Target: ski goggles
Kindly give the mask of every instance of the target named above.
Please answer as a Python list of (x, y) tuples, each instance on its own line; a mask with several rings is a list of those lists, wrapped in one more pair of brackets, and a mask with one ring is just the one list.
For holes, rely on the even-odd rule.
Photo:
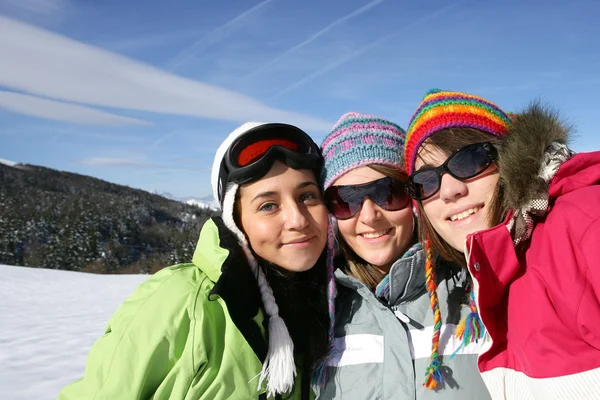
[(433, 168), (423, 168), (415, 172), (409, 177), (408, 186), (411, 197), (419, 201), (425, 200), (433, 196), (440, 190), (442, 175), (446, 172), (456, 179), (463, 181), (474, 177), (485, 171), (497, 158), (497, 151), (491, 143), (476, 143), (465, 146), (451, 154), (441, 166)]
[(233, 182), (237, 184), (244, 184), (256, 181), (266, 175), (275, 161), (280, 161), (295, 169), (311, 169), (316, 171), (318, 177), (323, 161), (322, 156), (316, 143), (303, 131), (295, 126), (279, 123), (268, 123), (250, 129), (236, 139), (229, 147), (224, 156), (219, 173), (219, 184), (218, 189), (219, 201), (223, 201), (225, 187), (227, 182)]
[(388, 211), (397, 211), (405, 208), (410, 203), (410, 197), (405, 183), (389, 177), (385, 177), (378, 180), (364, 184), (331, 186), (324, 192), (324, 197), (327, 208), (336, 219), (343, 220), (351, 218), (361, 210), (364, 200), (368, 198), (381, 208)]

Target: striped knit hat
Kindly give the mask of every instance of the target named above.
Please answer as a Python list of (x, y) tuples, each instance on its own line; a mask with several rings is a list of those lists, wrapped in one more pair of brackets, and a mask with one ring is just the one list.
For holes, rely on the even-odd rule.
[(324, 140), (321, 146), (325, 163), (322, 175), (322, 184), (324, 190), (331, 186), (334, 181), (346, 173), (359, 167), (371, 164), (381, 164), (403, 169), (403, 149), (405, 141), (405, 131), (397, 125), (390, 121), (379, 117), (350, 112), (343, 115), (333, 127), (331, 131)]
[(414, 171), (414, 165), (417, 152), (422, 143), (429, 137), (442, 129), (455, 127), (472, 128), (497, 136), (504, 136), (511, 122), (508, 114), (503, 111), (497, 106), (484, 98), (460, 92), (443, 91), (439, 89), (433, 89), (428, 91), (410, 121), (407, 133), (405, 152), (406, 171), (410, 174)]
[[(409, 174), (413, 173), (418, 150), (424, 141), (438, 131), (448, 128), (471, 128), (500, 137), (504, 136), (508, 130), (511, 122), (510, 116), (488, 100), (470, 94), (433, 89), (428, 91), (410, 121), (407, 136), (405, 151), (405, 167)], [(432, 342), (432, 352), (429, 365), (426, 372), (425, 386), (430, 389), (435, 389), (444, 380), (440, 370), (440, 361), (438, 357), (438, 349), (442, 323), (437, 293), (437, 284), (430, 240), (426, 239), (424, 245), (426, 252), (426, 283), (434, 318), (434, 328)], [(478, 313), (473, 293), (471, 292), (469, 303), (470, 313), (462, 319), (455, 333), (461, 344), (457, 352), (463, 347), (474, 341), (483, 338), (484, 328)]]

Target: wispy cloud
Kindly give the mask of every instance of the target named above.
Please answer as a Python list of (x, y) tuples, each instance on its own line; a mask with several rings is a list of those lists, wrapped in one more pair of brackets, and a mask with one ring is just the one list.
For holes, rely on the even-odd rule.
[(401, 29), (384, 36), (369, 44), (362, 47), (355, 51), (350, 53), (336, 61), (331, 63), (320, 69), (310, 74), (298, 81), (280, 91), (271, 97), (271, 100), (276, 99), (302, 86), (318, 77), (323, 75), (339, 67), (349, 61), (363, 54), (395, 36), (409, 29), (413, 29), (414, 27), (444, 14), (460, 3), (454, 3), (422, 18), (416, 20), (411, 23), (404, 25)]
[(155, 141), (152, 144), (151, 148), (155, 148), (160, 144), (167, 140), (168, 139), (172, 138), (177, 132), (177, 130), (172, 130)]
[(2, 0), (0, 3), (0, 9), (5, 10), (10, 10), (27, 12), (51, 17), (64, 10), (68, 4), (68, 0)]
[(129, 159), (121, 158), (111, 158), (95, 157), (78, 160), (77, 161), (81, 164), (92, 166), (101, 166), (124, 167), (122, 166), (131, 167), (149, 167), (155, 164), (147, 162)]
[(10, 111), (32, 116), (49, 119), (81, 124), (100, 125), (152, 125), (149, 122), (133, 118), (126, 117), (108, 113), (88, 107), (73, 104), (69, 104), (24, 94), (0, 90), (0, 108), (6, 109)]
[(364, 13), (386, 0), (374, 0), (346, 15), (334, 21), (302, 42), (290, 48), (266, 64), (260, 67), (246, 77), (248, 78), (252, 78), (280, 61), (289, 55), (314, 41), (337, 26), (342, 24), (347, 21)]
[(200, 29), (188, 29), (186, 30), (176, 30), (171, 32), (153, 33), (143, 35), (143, 36), (100, 43), (100, 46), (109, 50), (119, 52), (142, 49), (157, 48), (178, 42), (191, 37), (196, 37), (204, 30)]
[(167, 64), (167, 68), (169, 71), (173, 71), (194, 57), (202, 50), (219, 41), (237, 25), (247, 17), (275, 0), (266, 0), (243, 12), (223, 25), (203, 36), (180, 52)]
[(106, 107), (200, 117), (241, 122), (252, 120), (276, 120), (300, 125), (309, 130), (327, 130), (332, 123), (318, 118), (270, 107), (250, 97), (230, 90), (177, 76), (154, 67), (65, 37), (42, 29), (0, 16), (0, 52), (2, 59), (0, 66), (0, 84), (12, 89), (62, 100)]
[(72, 5), (69, 0), (0, 0), (0, 14), (10, 15), (11, 16), (28, 20), (34, 20), (44, 24), (50, 24), (59, 22), (65, 18)]
[(190, 164), (165, 164), (159, 163), (136, 159), (124, 158), (91, 157), (83, 159), (75, 160), (76, 163), (89, 166), (98, 167), (122, 167), (151, 169), (168, 170), (180, 170), (203, 171), (211, 170), (209, 167)]

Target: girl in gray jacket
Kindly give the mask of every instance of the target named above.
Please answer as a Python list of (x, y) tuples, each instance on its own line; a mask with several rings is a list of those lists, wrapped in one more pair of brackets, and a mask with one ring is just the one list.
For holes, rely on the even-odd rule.
[[(407, 189), (402, 157), (406, 133), (398, 126), (382, 118), (349, 112), (340, 118), (321, 146), (325, 160), (322, 182), (326, 204), (334, 219), (331, 229), (335, 229), (337, 238), (336, 277), (337, 292), (333, 349), (326, 363), (324, 382), (317, 389), (318, 399), (434, 399), (487, 400), (489, 396), (477, 369), (476, 357), (479, 349), (476, 314), (469, 306), (469, 283), (465, 274), (453, 265), (439, 260), (435, 263), (438, 282), (427, 282), (425, 271), (425, 254), (417, 240), (414, 215)], [(461, 337), (456, 337), (457, 325), (468, 316), (471, 323)], [(438, 301), (431, 303), (426, 286), (436, 284)], [(432, 346), (433, 331), (441, 333)], [(433, 329), (437, 323), (442, 329)]]

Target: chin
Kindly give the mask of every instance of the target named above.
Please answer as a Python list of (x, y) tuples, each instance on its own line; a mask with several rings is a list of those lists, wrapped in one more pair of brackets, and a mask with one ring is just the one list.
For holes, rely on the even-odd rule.
[(384, 266), (393, 264), (396, 260), (380, 259), (364, 259), (365, 261), (378, 269), (382, 270), (385, 269)]
[(303, 272), (309, 270), (314, 267), (315, 263), (316, 265), (316, 260), (313, 262), (307, 261), (301, 262), (299, 263), (298, 261), (294, 262), (286, 262), (282, 264), (278, 264), (279, 266), (280, 267), (288, 271), (295, 272)]

